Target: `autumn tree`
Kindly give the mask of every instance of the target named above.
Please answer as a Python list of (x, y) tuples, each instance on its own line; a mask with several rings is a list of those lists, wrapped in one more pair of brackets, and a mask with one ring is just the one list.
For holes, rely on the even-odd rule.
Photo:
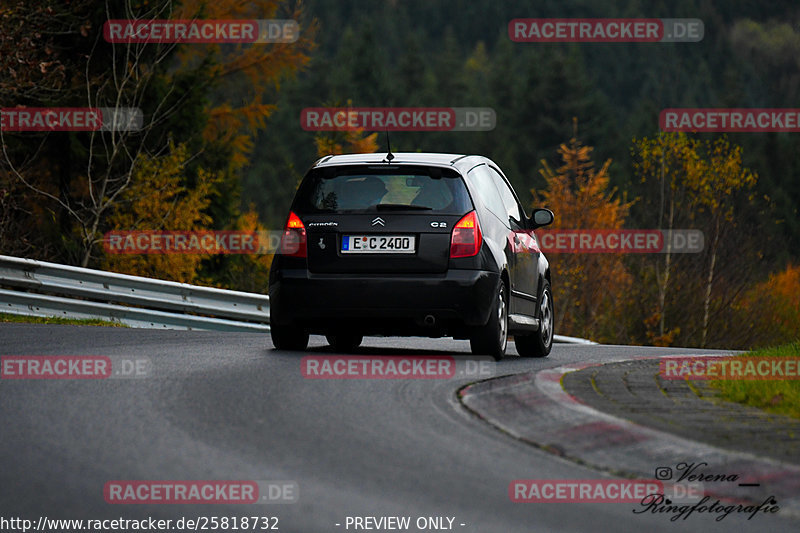
[[(556, 254), (550, 253), (548, 257), (554, 282), (554, 299), (557, 303), (555, 329), (569, 334), (603, 340), (614, 340), (624, 335), (619, 317), (622, 308), (620, 295), (624, 295), (631, 281), (620, 254), (580, 254), (574, 253)], [(540, 173), (546, 181), (546, 190), (533, 192), (536, 206), (544, 206), (555, 212), (555, 221), (551, 227), (555, 229), (620, 229), (624, 227), (626, 217), (632, 203), (618, 196), (616, 189), (610, 187), (609, 169), (612, 161), (608, 159), (598, 171), (591, 157), (592, 148), (581, 144), (577, 137), (577, 120), (574, 124), (575, 132), (569, 143), (561, 144), (558, 151), (563, 164), (554, 171), (543, 159)]]
[[(209, 206), (213, 194), (215, 182), (219, 180), (219, 176), (200, 169), (196, 183), (193, 187), (187, 187), (184, 182), (188, 153), (186, 146), (169, 143), (169, 152), (162, 156), (144, 156), (140, 158), (132, 172), (131, 185), (120, 195), (119, 206), (108, 218), (108, 224), (113, 230), (122, 231), (139, 230), (144, 231), (168, 228), (172, 231), (194, 231), (205, 229), (211, 222), (210, 216), (203, 211)], [(101, 268), (117, 272), (188, 283), (196, 281), (198, 267), (205, 257), (200, 254), (161, 253), (153, 254), (116, 254), (107, 252), (103, 257)]]
[(259, 247), (254, 254), (239, 254), (213, 257), (211, 261), (225, 261), (224, 275), (216, 277), (221, 286), (249, 292), (263, 293), (267, 290), (269, 279), (269, 272), (276, 246), (281, 235), (276, 232), (269, 232), (261, 222), (257, 213), (251, 204), (248, 210), (241, 214), (235, 223), (235, 228), (240, 231), (257, 234)]
[(752, 287), (739, 302), (734, 303), (734, 309), (741, 317), (741, 322), (747, 324), (747, 337), (741, 340), (744, 348), (773, 346), (794, 341), (800, 340), (800, 269), (800, 265), (788, 265), (784, 270), (770, 275), (768, 279)]
[[(366, 136), (363, 128), (351, 128), (349, 129), (334, 131), (322, 131), (317, 133), (314, 138), (318, 156), (349, 154), (354, 153), (375, 153), (378, 149), (377, 141), (378, 133), (373, 133)], [(341, 108), (342, 106), (335, 104), (325, 104), (324, 107), (333, 108)], [(352, 101), (348, 100), (346, 108), (352, 108)]]
[(687, 159), (686, 186), (690, 194), (690, 206), (697, 210), (697, 216), (705, 218), (708, 253), (708, 263), (703, 294), (703, 316), (700, 346), (705, 348), (708, 336), (712, 294), (717, 268), (720, 243), (733, 228), (735, 199), (738, 192), (746, 192), (750, 201), (754, 197), (748, 192), (756, 183), (758, 175), (742, 165), (742, 147), (730, 144), (726, 137), (702, 143), (694, 142), (696, 149), (701, 152), (703, 157)]
[[(264, 102), (265, 97), (271, 95), (270, 89), (279, 89), (281, 80), (292, 75), (307, 65), (315, 45), (313, 38), (317, 30), (317, 22), (312, 20), (306, 27), (301, 25), (298, 41), (285, 43), (228, 45), (212, 44), (180, 46), (177, 53), (182, 69), (197, 68), (198, 65), (209, 64), (207, 76), (196, 89), (210, 94), (210, 103), (206, 110), (208, 119), (202, 130), (203, 139), (208, 143), (221, 142), (230, 149), (232, 169), (237, 170), (248, 163), (253, 144), (252, 136), (266, 127), (266, 121), (276, 108), (275, 104)], [(183, 0), (176, 8), (171, 19), (191, 19), (200, 18), (213, 20), (234, 19), (288, 19), (303, 22), (304, 16), (302, 4), (279, 0), (253, 0), (246, 2), (231, 0)]]
[(377, 139), (378, 133), (373, 133), (365, 136), (363, 129), (356, 129), (339, 132), (326, 132), (316, 135), (314, 140), (317, 148), (317, 152), (318, 156), (347, 154), (358, 153), (373, 153), (378, 150)]
[[(80, 57), (88, 40), (92, 0), (75, 0), (71, 2), (31, 2), (24, 0), (9, 0), (0, 2), (0, 109), (21, 106), (71, 106), (80, 88), (74, 81), (74, 74), (82, 63)], [(58, 205), (58, 201), (68, 201), (69, 181), (59, 165), (53, 163), (59, 157), (64, 161), (71, 142), (69, 134), (50, 135), (34, 132), (20, 134), (0, 129), (0, 251), (5, 254), (49, 258), (64, 244), (59, 227), (69, 216)], [(46, 193), (32, 195), (32, 188)], [(27, 183), (20, 180), (18, 174), (25, 176)]]
[[(28, 60), (17, 62), (17, 77), (46, 84), (44, 88), (25, 93), (26, 100), (4, 101), (4, 105), (138, 108), (144, 113), (141, 130), (3, 135), (0, 165), (0, 191), (23, 187), (31, 197), (44, 202), (53, 215), (38, 219), (49, 220), (62, 241), (61, 259), (87, 266), (97, 258), (98, 245), (112, 217), (136, 204), (128, 192), (135, 185), (140, 159), (145, 164), (168, 155), (168, 139), (188, 150), (180, 182), (187, 192), (203, 181), (202, 172), (218, 175), (207, 211), (209, 226), (220, 228), (233, 226), (239, 215), (238, 178), (252, 147), (251, 136), (263, 129), (274, 106), (265, 100), (274, 96), (281, 80), (305, 66), (313, 49), (314, 21), (304, 27), (301, 5), (277, 0), (256, 0), (244, 3), (233, 0), (186, 0), (178, 4), (169, 0), (145, 2), (126, 0), (119, 2), (73, 2), (68, 6), (52, 0), (41, 15), (35, 3), (16, 1), (14, 15), (0, 20), (0, 34), (17, 32), (17, 26), (29, 16), (52, 18), (53, 26), (73, 40), (69, 46), (57, 48), (62, 55), (52, 67), (62, 74), (38, 79), (32, 69), (49, 69), (45, 62), (33, 60), (54, 54), (49, 39), (29, 38)], [(241, 44), (105, 43), (102, 34), (103, 21), (115, 18), (139, 20), (166, 19), (257, 19), (282, 18), (300, 21), (300, 37), (296, 42), (276, 44)], [(33, 214), (23, 207), (15, 211), (21, 220)], [(67, 17), (73, 7), (84, 7), (84, 11)]]
[[(658, 285), (658, 298), (654, 312), (646, 322), (651, 325), (658, 324), (658, 332), (648, 331), (648, 337), (654, 344), (670, 344), (681, 330), (681, 326), (667, 327), (668, 295), (672, 295), (675, 311), (673, 321), (682, 323), (684, 342), (706, 347), (713, 317), (727, 311), (751, 281), (744, 278), (727, 261), (720, 261), (720, 254), (724, 249), (730, 257), (737, 257), (741, 261), (746, 247), (741, 246), (742, 235), (734, 236), (733, 231), (738, 225), (734, 215), (735, 206), (754, 200), (750, 190), (758, 179), (757, 174), (743, 166), (741, 148), (730, 144), (726, 137), (702, 141), (683, 134), (661, 133), (657, 137), (634, 140), (635, 169), (642, 182), (651, 184), (650, 190), (658, 190), (656, 227), (671, 230), (678, 227), (700, 229), (704, 235), (705, 248), (700, 254), (685, 254), (678, 269), (668, 247), (661, 264), (655, 266)], [(724, 279), (720, 277), (720, 265), (729, 265)]]
[[(162, 156), (141, 158), (134, 172), (133, 185), (126, 190), (120, 201), (120, 207), (109, 218), (108, 222), (113, 231), (156, 231), (167, 227), (171, 231), (185, 231), (206, 232), (212, 221), (206, 211), (215, 193), (215, 185), (221, 176), (200, 169), (195, 184), (191, 187), (185, 185), (185, 168), (189, 160), (186, 146), (169, 143), (169, 153)], [(231, 229), (256, 236), (258, 247), (253, 253), (231, 255), (225, 258), (199, 253), (177, 253), (123, 254), (106, 251), (100, 267), (111, 271), (174, 281), (224, 287), (253, 292), (263, 292), (267, 286), (275, 239), (259, 221), (256, 212), (251, 208), (231, 224)], [(225, 275), (220, 277), (203, 276), (202, 262), (225, 261)]]
[[(656, 190), (652, 198), (645, 198), (645, 204), (654, 209), (653, 227), (670, 231), (690, 220), (680, 208), (687, 202), (686, 188), (682, 184), (685, 179), (688, 161), (698, 158), (692, 144), (684, 133), (678, 134), (661, 134), (655, 138), (634, 139), (632, 150), (635, 156), (634, 168), (641, 181), (651, 183), (650, 191)], [(676, 325), (669, 326), (667, 320), (667, 296), (674, 283), (673, 275), (675, 256), (669, 246), (663, 252), (663, 264), (660, 260), (653, 265), (657, 290), (657, 302), (654, 310), (649, 310), (645, 313), (646, 335), (649, 342), (658, 346), (669, 346), (682, 329)], [(642, 272), (641, 280), (646, 282), (645, 273)], [(657, 325), (657, 332), (652, 329)]]

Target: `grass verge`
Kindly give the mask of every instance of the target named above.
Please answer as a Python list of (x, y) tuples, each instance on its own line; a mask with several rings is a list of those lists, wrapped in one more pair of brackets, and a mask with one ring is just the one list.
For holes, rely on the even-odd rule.
[(57, 317), (43, 317), (20, 315), (5, 313), (0, 313), (0, 322), (28, 323), (47, 324), (87, 325), (92, 326), (129, 327), (127, 325), (116, 322), (107, 321), (99, 319), (73, 319)]
[[(782, 414), (796, 418), (800, 418), (800, 380), (784, 379), (780, 380), (714, 380), (709, 383), (712, 387), (720, 392), (720, 397), (727, 400), (756, 407), (771, 413)], [(800, 359), (800, 341), (796, 341), (790, 344), (751, 351), (740, 356), (745, 358), (758, 357), (783, 357)]]

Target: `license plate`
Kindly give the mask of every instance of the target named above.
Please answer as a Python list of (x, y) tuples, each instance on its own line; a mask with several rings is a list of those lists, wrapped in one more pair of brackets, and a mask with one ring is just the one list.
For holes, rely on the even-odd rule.
[(413, 236), (403, 235), (344, 235), (342, 238), (342, 244), (341, 253), (415, 253), (415, 240)]

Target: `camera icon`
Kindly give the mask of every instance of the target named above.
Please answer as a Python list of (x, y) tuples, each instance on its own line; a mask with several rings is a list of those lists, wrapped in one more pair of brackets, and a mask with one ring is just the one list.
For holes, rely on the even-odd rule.
[(671, 467), (657, 467), (655, 470), (655, 479), (661, 481), (673, 479), (672, 478), (673, 473)]

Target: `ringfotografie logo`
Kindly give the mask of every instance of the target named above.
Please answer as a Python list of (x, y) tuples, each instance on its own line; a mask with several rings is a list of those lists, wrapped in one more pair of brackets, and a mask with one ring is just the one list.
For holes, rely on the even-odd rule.
[(655, 478), (666, 486), (672, 484), (677, 487), (688, 484), (689, 488), (698, 484), (701, 490), (695, 490), (693, 495), (686, 494), (682, 489), (679, 495), (686, 495), (690, 501), (683, 501), (675, 497), (677, 493), (656, 493), (648, 495), (639, 502), (639, 506), (633, 509), (633, 514), (649, 514), (669, 517), (669, 521), (686, 520), (695, 513), (713, 515), (718, 523), (733, 514), (745, 515), (747, 520), (751, 520), (757, 516), (777, 513), (780, 509), (774, 495), (756, 498), (760, 503), (726, 503), (705, 493), (704, 487), (713, 492), (715, 486), (726, 485), (734, 485), (741, 490), (758, 489), (761, 484), (753, 480), (743, 480), (739, 473), (710, 471), (708, 462), (697, 462), (681, 461), (674, 466), (660, 466), (655, 468)]

